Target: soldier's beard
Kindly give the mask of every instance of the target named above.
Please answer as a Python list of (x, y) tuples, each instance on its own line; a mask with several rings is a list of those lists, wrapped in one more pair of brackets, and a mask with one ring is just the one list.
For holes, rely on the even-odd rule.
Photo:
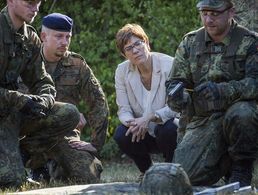
[(65, 52), (61, 52), (63, 53), (60, 52), (59, 53), (55, 53), (55, 56), (58, 57), (63, 57)]
[(55, 51), (55, 56), (58, 57), (63, 57), (66, 51), (57, 51), (56, 53)]

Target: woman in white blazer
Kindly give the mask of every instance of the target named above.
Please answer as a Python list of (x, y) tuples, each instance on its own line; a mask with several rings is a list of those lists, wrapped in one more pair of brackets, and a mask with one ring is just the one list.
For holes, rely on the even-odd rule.
[(166, 93), (165, 82), (168, 77), (170, 70), (172, 66), (173, 58), (165, 54), (154, 52), (150, 52), (149, 40), (142, 27), (136, 24), (127, 24), (119, 30), (116, 36), (116, 41), (117, 47), (121, 53), (127, 60), (117, 66), (115, 77), (116, 99), (118, 107), (118, 115), (119, 119), (122, 124), (117, 127), (114, 138), (121, 150), (131, 158), (133, 159), (142, 174), (152, 165), (150, 153), (163, 153), (166, 162), (171, 162), (173, 157), (174, 151), (176, 147), (177, 127), (176, 123), (178, 114), (170, 109), (166, 104)]

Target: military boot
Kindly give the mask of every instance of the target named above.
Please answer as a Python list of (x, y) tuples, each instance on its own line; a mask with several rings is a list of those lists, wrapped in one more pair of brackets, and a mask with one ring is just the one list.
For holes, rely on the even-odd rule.
[(237, 161), (233, 162), (232, 167), (231, 177), (229, 179), (229, 183), (239, 182), (240, 183), (240, 187), (249, 186), (251, 185), (252, 176), (253, 164), (253, 160), (240, 160), (242, 161)]

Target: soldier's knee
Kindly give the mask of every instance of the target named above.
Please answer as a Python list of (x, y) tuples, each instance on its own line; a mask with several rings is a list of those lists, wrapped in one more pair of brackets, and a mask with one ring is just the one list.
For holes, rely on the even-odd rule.
[[(71, 170), (72, 172), (72, 177), (79, 182), (88, 183), (96, 183), (100, 182), (100, 177), (103, 170), (103, 167), (101, 161), (97, 158), (93, 156), (91, 157), (86, 157), (89, 159), (81, 159), (82, 160), (78, 167), (73, 170)], [(84, 164), (83, 162), (85, 160)]]
[(61, 112), (67, 117), (77, 118), (79, 121), (80, 116), (79, 113), (80, 115), (79, 111), (75, 105), (68, 103), (64, 103), (58, 102), (61, 108)]
[(58, 102), (56, 102), (54, 106), (55, 112), (55, 114), (54, 115), (59, 117), (61, 118), (63, 122), (66, 122), (73, 123), (76, 127), (80, 119), (80, 113), (76, 106), (72, 104), (68, 103)]
[[(100, 180), (100, 176), (103, 169), (101, 161), (94, 156), (90, 152), (71, 148), (67, 145), (66, 144), (61, 147), (65, 150), (58, 150), (60, 151), (57, 156), (55, 156), (58, 166), (55, 167), (61, 166), (61, 169), (58, 169), (58, 174), (50, 174), (54, 176), (54, 179), (57, 178), (55, 175), (59, 175), (59, 178), (61, 178), (65, 180), (71, 180), (76, 182), (77, 184), (82, 183), (98, 183)], [(54, 173), (56, 173), (55, 168), (53, 172)], [(59, 155), (62, 154), (61, 156)]]
[(102, 173), (103, 169), (103, 167), (101, 161), (95, 157), (93, 161), (90, 166), (90, 170), (96, 181), (99, 181), (101, 173)]
[(251, 120), (253, 117), (255, 108), (253, 104), (249, 102), (239, 102), (230, 107), (226, 113), (225, 117), (226, 121), (242, 122), (246, 122)]

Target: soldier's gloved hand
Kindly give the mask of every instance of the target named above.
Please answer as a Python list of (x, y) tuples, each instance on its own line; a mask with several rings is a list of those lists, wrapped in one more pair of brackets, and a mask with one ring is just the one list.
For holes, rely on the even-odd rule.
[(27, 101), (23, 107), (20, 110), (21, 113), (25, 114), (25, 116), (30, 118), (33, 119), (41, 118), (46, 116), (45, 110), (45, 106), (41, 104), (41, 102), (40, 98), (29, 97)]
[(216, 83), (209, 81), (208, 82), (201, 84), (194, 89), (194, 90), (199, 96), (203, 97), (207, 100), (212, 100), (210, 101), (219, 100), (222, 98), (222, 92), (220, 86)]
[[(186, 92), (184, 92), (184, 87), (182, 86), (184, 85), (180, 86), (181, 82), (177, 81), (172, 81), (167, 88), (167, 92), (168, 96), (167, 103), (168, 105), (172, 110), (180, 112), (180, 111), (186, 107), (189, 98), (190, 98), (188, 93)], [(172, 91), (173, 93), (173, 94), (171, 93)]]

